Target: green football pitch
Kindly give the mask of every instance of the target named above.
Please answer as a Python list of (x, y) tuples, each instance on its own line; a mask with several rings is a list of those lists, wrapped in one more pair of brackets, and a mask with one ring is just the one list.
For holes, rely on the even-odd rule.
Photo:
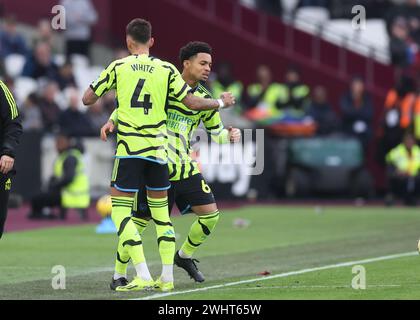
[[(112, 276), (117, 235), (99, 235), (94, 233), (95, 225), (62, 227), (7, 233), (0, 242), (0, 299), (185, 299), (189, 300), (238, 299), (420, 299), (420, 258), (416, 251), (417, 241), (420, 236), (420, 213), (417, 209), (368, 207), (327, 207), (323, 208), (286, 206), (249, 206), (243, 209), (223, 210), (220, 222), (207, 242), (200, 247), (195, 256), (201, 261), (198, 265), (207, 278), (203, 284), (196, 284), (180, 269), (175, 266), (175, 291), (168, 293), (151, 292), (117, 293), (109, 290), (109, 282)], [(153, 223), (143, 235), (146, 256), (152, 275), (157, 276), (160, 272), (160, 262)], [(194, 215), (173, 218), (178, 248), (187, 234)], [(54, 266), (63, 266), (65, 271), (65, 289), (53, 289), (52, 284), (56, 275)], [(364, 289), (354, 289), (351, 284), (363, 274), (352, 272), (355, 265), (363, 267), (366, 285)], [(133, 269), (129, 268), (129, 276), (133, 276)], [(248, 223), (236, 223), (240, 219)]]

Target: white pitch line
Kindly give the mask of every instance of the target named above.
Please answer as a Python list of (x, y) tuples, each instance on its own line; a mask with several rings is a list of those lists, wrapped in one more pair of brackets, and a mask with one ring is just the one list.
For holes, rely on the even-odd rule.
[[(67, 274), (68, 277), (75, 277), (88, 275), (93, 273), (106, 272), (114, 272), (116, 267), (94, 267), (86, 269), (82, 269), (81, 267), (68, 267), (68, 268), (64, 266), (67, 270), (71, 270)], [(33, 281), (50, 280), (52, 276), (43, 276), (38, 278), (30, 280), (27, 279), (23, 281), (13, 282), (9, 282), (16, 284), (23, 282), (29, 281)], [(25, 266), (0, 266), (0, 273), (4, 269), (25, 269), (29, 267)], [(45, 270), (50, 270), (52, 266), (35, 266), (30, 269)], [(156, 265), (160, 265), (160, 261), (152, 261), (147, 263), (148, 267), (154, 266)], [(128, 266), (127, 270), (129, 271), (134, 270), (134, 267)]]
[(351, 261), (342, 263), (323, 266), (322, 267), (310, 268), (278, 274), (274, 275), (251, 279), (238, 281), (229, 283), (194, 289), (181, 291), (175, 291), (166, 293), (156, 294), (149, 296), (140, 298), (132, 299), (133, 300), (148, 300), (161, 298), (169, 296), (184, 294), (195, 292), (204, 291), (221, 288), (232, 286), (259, 281), (269, 280), (271, 279), (280, 278), (318, 271), (343, 267), (356, 265), (357, 264), (369, 263), (379, 261), (395, 259), (403, 257), (418, 255), (419, 253), (416, 251), (412, 252), (397, 254), (372, 258), (361, 260)]
[[(283, 289), (316, 289), (321, 288), (319, 289), (346, 288), (352, 288), (352, 286), (350, 285), (303, 285), (301, 286), (298, 285), (294, 286), (278, 286), (256, 287), (248, 287), (246, 288), (242, 287), (241, 290), (262, 290)], [(366, 288), (390, 287), (400, 287), (403, 285), (382, 284), (384, 285), (366, 285)], [(218, 288), (217, 290), (221, 291), (224, 290), (238, 290), (235, 288)]]

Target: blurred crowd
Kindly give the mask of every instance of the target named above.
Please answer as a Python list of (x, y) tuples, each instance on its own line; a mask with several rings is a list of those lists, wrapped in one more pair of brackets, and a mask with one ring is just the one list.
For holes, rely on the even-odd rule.
[(392, 8), (386, 16), (387, 28), (390, 38), (390, 46), (391, 60), (393, 64), (403, 69), (412, 67), (420, 71), (420, 6), (418, 0), (408, 0), (403, 3)]
[[(89, 55), (89, 31), (96, 18), (96, 14), (84, 20), (82, 14), (77, 14), (80, 22), (85, 21), (85, 29), (79, 26), (78, 39), (73, 29), (70, 35), (65, 35), (66, 48), (60, 52), (55, 33), (48, 20), (40, 20), (31, 42), (26, 41), (24, 36), (18, 30), (16, 20), (11, 15), (5, 18), (0, 30), (1, 49), (0, 54), (1, 76), (17, 98), (23, 118), (24, 131), (40, 131), (44, 133), (63, 131), (72, 136), (97, 136), (101, 125), (107, 120), (115, 105), (114, 97), (111, 93), (87, 110), (81, 103), (81, 92), (87, 85), (76, 74), (90, 72), (91, 65)], [(217, 98), (222, 91), (230, 91), (235, 95), (238, 102), (234, 109), (224, 112), (224, 120), (226, 124), (243, 128), (266, 127), (282, 135), (324, 135), (341, 133), (357, 137), (366, 151), (375, 133), (373, 125), (375, 108), (371, 96), (366, 90), (363, 77), (355, 75), (352, 79), (346, 92), (342, 92), (339, 105), (333, 105), (329, 99), (328, 89), (322, 86), (310, 87), (302, 81), (299, 68), (291, 66), (286, 71), (281, 82), (277, 82), (269, 66), (261, 65), (256, 70), (254, 82), (246, 86), (233, 74), (233, 66), (227, 62), (218, 62), (208, 84), (209, 88)], [(419, 87), (415, 80), (403, 75), (396, 87), (391, 89), (386, 99), (381, 129), (382, 153), (387, 151), (402, 139), (402, 131), (412, 125), (416, 125), (416, 137), (420, 139), (420, 106)], [(85, 5), (83, 12), (95, 9), (88, 0), (76, 0)], [(121, 58), (129, 53), (121, 49), (115, 52), (115, 58)], [(15, 71), (19, 56), (22, 60), (19, 67)], [(61, 1), (65, 5), (74, 1)], [(84, 74), (89, 78), (93, 74)], [(392, 114), (396, 110), (397, 115)]]
[[(390, 88), (383, 106), (375, 106), (372, 97), (365, 87), (365, 80), (360, 76), (354, 74), (346, 91), (340, 93), (339, 102), (331, 102), (328, 88), (321, 85), (310, 86), (303, 81), (298, 66), (289, 66), (283, 76), (279, 75), (267, 65), (259, 65), (255, 71), (255, 79), (247, 85), (235, 76), (232, 64), (218, 60), (207, 85), (216, 98), (224, 91), (231, 91), (236, 97), (237, 103), (235, 107), (224, 111), (222, 115), (225, 125), (241, 128), (265, 128), (274, 135), (284, 137), (341, 135), (352, 136), (359, 140), (365, 153), (370, 152), (373, 140), (378, 163), (385, 165), (387, 154), (400, 144), (407, 129), (411, 129), (416, 140), (420, 142), (420, 81), (413, 74), (402, 71), (394, 88)], [(95, 8), (89, 0), (61, 0), (68, 11), (68, 24), (74, 25), (61, 35), (64, 39), (64, 47), (58, 40), (58, 36), (52, 28), (49, 20), (40, 20), (29, 42), (27, 35), (19, 31), (18, 22), (13, 16), (5, 17), (0, 27), (0, 76), (16, 97), (23, 120), (23, 129), (27, 132), (35, 131), (50, 134), (61, 132), (73, 137), (83, 137), (98, 136), (100, 128), (108, 119), (115, 106), (115, 97), (110, 93), (87, 110), (81, 103), (82, 92), (104, 67), (93, 66), (90, 57), (91, 29), (97, 20)], [(413, 1), (407, 0), (397, 6), (387, 18), (390, 34), (403, 37), (416, 48), (420, 40), (420, 19), (419, 8)], [(413, 63), (413, 51), (402, 50), (402, 44), (392, 38), (391, 48), (396, 47), (393, 62), (407, 68)], [(298, 6), (313, 5), (330, 6), (334, 1), (302, 1)], [(128, 55), (127, 50), (119, 49), (114, 54), (115, 60)], [(375, 110), (383, 110), (381, 115), (375, 115)], [(379, 127), (374, 123), (379, 118)], [(263, 1), (257, 1), (264, 8)], [(392, 1), (375, 1), (387, 3)]]
[(392, 64), (400, 68), (405, 69), (409, 67), (413, 67), (420, 70), (420, 2), (417, 0), (240, 0), (250, 6), (255, 7), (272, 15), (280, 17), (289, 15), (293, 16), (299, 8), (306, 7), (322, 7), (328, 10), (331, 19), (351, 19), (355, 16), (352, 12), (352, 8), (357, 5), (365, 6), (367, 19), (384, 19), (389, 39), (389, 51)]
[(40, 131), (44, 133), (51, 133), (63, 131), (74, 137), (87, 136), (97, 136), (101, 124), (109, 118), (107, 108), (114, 108), (114, 100), (110, 99), (100, 102), (88, 110), (84, 109), (81, 103), (81, 91), (87, 82), (81, 77), (76, 77), (77, 71), (87, 72), (90, 65), (91, 28), (97, 22), (97, 13), (90, 0), (63, 0), (59, 3), (65, 7), (67, 28), (61, 35), (64, 39), (64, 46), (60, 45), (59, 36), (52, 28), (49, 18), (40, 20), (32, 37), (28, 40), (28, 35), (18, 30), (18, 22), (14, 16), (5, 16), (0, 27), (0, 76), (16, 97), (23, 119), (23, 125), (24, 131)]
[(216, 96), (221, 92), (229, 90), (235, 94), (238, 104), (233, 111), (236, 115), (236, 123), (229, 123), (241, 127), (237, 119), (243, 119), (243, 125), (265, 127), (282, 136), (303, 136), (342, 134), (354, 136), (359, 139), (364, 148), (367, 147), (373, 135), (374, 108), (372, 98), (365, 88), (365, 83), (362, 77), (355, 75), (350, 82), (349, 87), (341, 96), (339, 106), (334, 106), (329, 99), (328, 89), (320, 85), (312, 88), (303, 82), (298, 68), (291, 66), (286, 71), (281, 82), (274, 81), (272, 71), (267, 65), (262, 65), (257, 68), (254, 82), (246, 87), (232, 75), (231, 66), (227, 63), (220, 63), (216, 71), (215, 77), (209, 85)]

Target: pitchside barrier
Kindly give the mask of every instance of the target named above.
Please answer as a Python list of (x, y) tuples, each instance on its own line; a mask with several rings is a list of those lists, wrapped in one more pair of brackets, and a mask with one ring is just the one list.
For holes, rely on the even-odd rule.
[[(216, 144), (207, 135), (202, 133), (195, 136), (192, 143), (195, 157), (204, 176), (218, 200), (260, 200), (275, 199), (279, 197), (313, 196), (322, 191), (334, 196), (341, 196), (337, 191), (347, 194), (353, 194), (351, 187), (357, 185), (364, 186), (363, 193), (368, 193), (372, 186), (372, 179), (365, 170), (361, 171), (359, 182), (355, 184), (350, 178), (356, 177), (355, 170), (363, 169), (363, 162), (360, 147), (357, 140), (345, 137), (315, 138), (298, 138), (288, 139), (271, 136), (266, 132), (256, 130), (242, 131), (242, 140), (236, 144)], [(18, 173), (13, 182), (12, 191), (22, 196), (24, 200), (28, 200), (46, 186), (53, 172), (53, 165), (57, 155), (54, 136), (42, 136), (37, 133), (24, 133), (17, 157), (17, 167)], [(84, 138), (79, 141), (84, 150), (83, 156), (90, 183), (92, 199), (96, 199), (109, 192), (109, 184), (113, 163), (115, 141), (102, 142), (99, 138)]]
[[(19, 195), (26, 201), (30, 200), (34, 196), (47, 187), (48, 182), (53, 173), (54, 162), (57, 157), (57, 153), (55, 145), (55, 138), (51, 135), (44, 136), (38, 132), (25, 132), (22, 136), (19, 148), (17, 152), (16, 161), (17, 174), (14, 178), (12, 184), (12, 193)], [(89, 179), (90, 183), (90, 190), (92, 198), (98, 198), (103, 195), (109, 193), (109, 182), (112, 169), (115, 144), (113, 140), (106, 142), (101, 141), (99, 138), (84, 138), (76, 143), (84, 147), (83, 158)]]
[[(113, 163), (114, 150), (115, 146), (114, 142), (111, 138), (108, 142), (104, 142), (97, 138), (84, 138), (74, 142), (83, 148), (83, 157), (90, 184), (90, 190), (92, 198), (96, 198), (104, 194), (109, 193), (109, 186)], [(53, 172), (53, 165), (57, 155), (54, 137), (49, 136), (42, 139), (41, 150), (41, 176), (42, 184), (46, 185)]]

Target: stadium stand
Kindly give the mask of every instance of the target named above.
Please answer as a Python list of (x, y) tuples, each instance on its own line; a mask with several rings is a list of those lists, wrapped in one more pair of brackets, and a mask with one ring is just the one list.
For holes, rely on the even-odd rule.
[[(299, 66), (303, 81), (311, 91), (318, 86), (324, 87), (333, 112), (342, 120), (339, 102), (353, 76), (358, 75), (364, 79), (367, 91), (372, 97), (374, 108), (374, 118), (372, 132), (376, 132), (386, 92), (393, 87), (395, 76), (399, 74), (391, 65), (387, 19), (378, 17), (366, 19), (366, 28), (360, 31), (352, 28), (350, 16), (341, 16), (327, 6), (314, 6), (312, 1), (282, 0), (279, 11), (266, 13), (268, 6), (262, 1), (245, 0), (237, 1), (232, 0), (222, 1), (214, 0), (192, 1), (159, 0), (145, 5), (141, 10), (152, 20), (160, 19), (159, 7), (164, 6), (174, 13), (173, 17), (166, 17), (169, 24), (175, 23), (179, 16), (197, 26), (194, 30), (180, 24), (179, 37), (163, 41), (154, 49), (157, 56), (168, 57), (175, 62), (178, 48), (193, 38), (209, 41), (217, 52), (216, 67), (219, 60), (231, 62), (235, 79), (246, 87), (254, 81), (256, 69), (262, 60), (270, 67), (275, 84), (284, 85), (284, 75), (288, 65)], [(58, 70), (55, 75), (49, 75), (45, 78), (37, 79), (21, 76), (27, 57), (17, 54), (7, 55), (2, 61), (4, 68), (2, 78), (8, 81), (21, 106), (30, 94), (35, 94), (40, 100), (35, 104), (42, 112), (43, 127), (39, 130), (45, 138), (54, 131), (48, 122), (67, 110), (69, 104), (68, 89), (75, 85), (77, 90), (87, 87), (114, 55), (121, 54), (119, 49), (125, 45), (119, 41), (124, 24), (129, 19), (128, 12), (110, 20), (110, 14), (116, 6), (115, 1), (99, 2), (94, 0), (100, 18), (93, 28), (93, 42), (91, 59), (82, 55), (72, 55), (70, 61), (66, 59), (64, 34), (53, 30), (54, 45), (50, 44), (51, 60)], [(226, 112), (226, 126), (235, 120), (243, 124), (242, 128), (253, 127), (265, 127), (269, 121), (273, 125), (270, 132), (275, 134), (314, 135), (317, 131), (316, 123), (308, 121), (310, 113), (308, 109), (303, 126), (284, 126), (281, 119), (266, 119), (265, 123), (249, 117), (249, 107), (241, 96), (234, 112)], [(47, 1), (38, 8), (32, 7), (34, 14), (30, 15), (20, 10), (12, 1), (5, 0), (5, 12), (19, 17), (17, 30), (23, 37), (28, 48), (32, 51), (42, 32), (33, 26), (41, 27), (42, 15), (35, 13), (45, 11), (54, 1)], [(87, 112), (87, 118), (92, 117), (98, 127), (99, 119), (104, 119), (113, 109), (113, 98), (111, 94), (94, 112)], [(371, 154), (367, 154), (366, 164), (376, 178), (376, 187), (380, 188), (383, 182)], [(50, 98), (45, 90), (52, 82), (59, 85), (59, 90), (51, 89)], [(161, 35), (168, 31), (165, 27), (158, 24), (154, 31)], [(248, 55), (238, 55), (231, 47), (241, 48)], [(85, 114), (86, 110), (80, 105), (79, 111)], [(260, 114), (253, 112), (251, 116), (259, 118)], [(375, 137), (369, 146), (375, 147)], [(210, 79), (218, 79), (215, 73)], [(101, 183), (97, 181), (96, 186), (100, 188)], [(337, 130), (342, 131), (340, 123)], [(207, 31), (204, 36), (201, 30)]]

